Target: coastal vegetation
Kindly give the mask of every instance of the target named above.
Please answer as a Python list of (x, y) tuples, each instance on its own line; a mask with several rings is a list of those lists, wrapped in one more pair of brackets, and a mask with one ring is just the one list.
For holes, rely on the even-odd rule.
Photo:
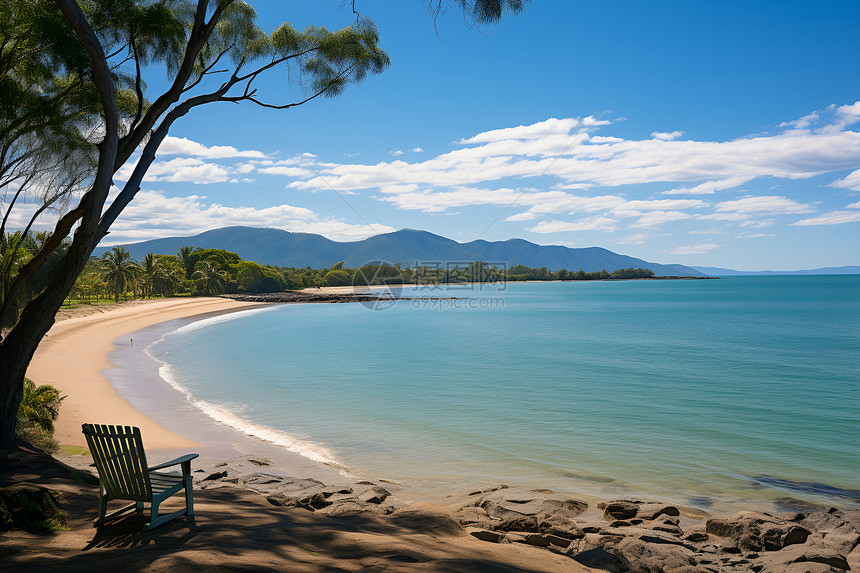
[(247, 293), (270, 293), (328, 286), (364, 286), (402, 284), (438, 285), (462, 283), (503, 283), (511, 281), (559, 281), (645, 279), (655, 277), (650, 269), (635, 268), (592, 272), (560, 270), (515, 265), (507, 268), (478, 261), (464, 265), (404, 267), (400, 264), (376, 263), (354, 268), (347, 268), (342, 261), (330, 267), (316, 269), (262, 265), (252, 261), (245, 261), (236, 253), (221, 249), (202, 249), (184, 246), (174, 255), (156, 255), (148, 252), (139, 262), (134, 260), (123, 247), (114, 247), (99, 258), (91, 257), (71, 291), (66, 303), (95, 303), (112, 298), (116, 303), (121, 299), (154, 298), (179, 295), (206, 296)]
[(32, 380), (25, 378), (23, 386), (23, 396), (17, 412), (16, 429), (19, 436), (26, 441), (47, 451), (55, 451), (59, 446), (53, 437), (54, 429), (54, 422), (59, 415), (59, 410), (61, 403), (65, 397), (60, 395), (60, 390), (50, 385), (41, 385), (37, 387)]

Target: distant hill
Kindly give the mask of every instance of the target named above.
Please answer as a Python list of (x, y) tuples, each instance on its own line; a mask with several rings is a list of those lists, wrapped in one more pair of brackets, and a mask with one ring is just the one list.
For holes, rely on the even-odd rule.
[[(599, 247), (571, 248), (560, 246), (542, 246), (520, 239), (493, 242), (481, 240), (462, 243), (424, 231), (407, 229), (352, 242), (335, 242), (320, 235), (305, 233), (295, 233), (274, 229), (235, 226), (211, 230), (192, 237), (174, 237), (123, 245), (138, 261), (147, 253), (162, 254), (176, 254), (182, 246), (222, 249), (238, 253), (244, 260), (279, 266), (325, 268), (343, 260), (347, 267), (358, 267), (372, 261), (385, 261), (409, 266), (434, 263), (451, 264), (484, 261), (489, 263), (522, 264), (532, 267), (546, 267), (555, 271), (563, 268), (573, 271), (581, 269), (589, 273), (604, 269), (610, 272), (622, 268), (648, 268), (659, 276), (703, 276), (704, 273), (683, 265), (659, 264), (615, 253)], [(93, 254), (99, 256), (111, 247), (98, 247)]]
[(860, 274), (860, 266), (851, 266), (829, 267), (814, 269), (787, 271), (773, 271), (769, 270), (761, 271), (740, 271), (715, 267), (710, 267), (694, 266), (693, 268), (707, 275), (714, 276), (759, 276), (778, 275), (782, 276), (787, 275), (847, 275)]

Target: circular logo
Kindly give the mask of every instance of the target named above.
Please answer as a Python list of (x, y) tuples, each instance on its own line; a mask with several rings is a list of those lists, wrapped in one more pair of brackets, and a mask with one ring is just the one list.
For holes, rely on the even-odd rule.
[(392, 307), (401, 296), (403, 281), (399, 264), (393, 264), (387, 261), (375, 260), (356, 268), (352, 276), (352, 285), (354, 294), (365, 295), (369, 298), (360, 301), (362, 305), (373, 310), (385, 310)]

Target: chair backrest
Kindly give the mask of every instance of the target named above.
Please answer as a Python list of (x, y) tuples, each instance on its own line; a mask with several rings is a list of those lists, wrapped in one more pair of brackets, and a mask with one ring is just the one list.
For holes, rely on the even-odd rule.
[(152, 489), (139, 427), (83, 424), (82, 428), (97, 468), (102, 486), (111, 498), (138, 501), (150, 501), (152, 497)]

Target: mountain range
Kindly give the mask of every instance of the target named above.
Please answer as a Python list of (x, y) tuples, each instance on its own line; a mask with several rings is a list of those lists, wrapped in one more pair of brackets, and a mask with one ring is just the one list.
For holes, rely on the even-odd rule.
[[(620, 254), (599, 247), (577, 248), (538, 245), (522, 239), (499, 241), (478, 240), (462, 243), (424, 231), (409, 229), (378, 235), (360, 241), (337, 242), (316, 234), (290, 232), (276, 229), (234, 226), (211, 230), (191, 237), (171, 237), (123, 245), (137, 261), (148, 253), (174, 255), (184, 246), (222, 249), (237, 253), (242, 259), (275, 266), (325, 268), (343, 260), (346, 267), (357, 267), (375, 261), (384, 261), (410, 267), (416, 265), (463, 265), (476, 261), (511, 266), (521, 264), (531, 267), (546, 267), (554, 271), (562, 269), (590, 272), (605, 270), (610, 272), (623, 268), (648, 268), (659, 276), (706, 276), (704, 272), (679, 264), (659, 264)], [(99, 256), (112, 247), (98, 247), (93, 254)]]

